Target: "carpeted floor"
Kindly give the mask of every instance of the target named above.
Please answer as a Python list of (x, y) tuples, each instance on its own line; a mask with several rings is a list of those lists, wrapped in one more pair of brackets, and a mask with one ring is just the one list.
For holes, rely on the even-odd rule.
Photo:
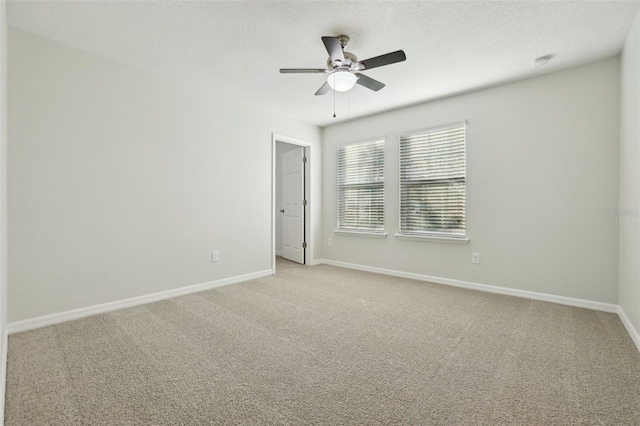
[(499, 425), (640, 424), (640, 355), (617, 315), (326, 266), (304, 267), (279, 259), (275, 276), (79, 320), (9, 336), (5, 425), (107, 425), (320, 424)]

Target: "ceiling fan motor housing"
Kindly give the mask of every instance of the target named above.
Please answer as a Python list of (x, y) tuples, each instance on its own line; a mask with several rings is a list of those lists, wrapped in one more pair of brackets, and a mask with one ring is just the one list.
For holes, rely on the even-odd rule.
[(330, 57), (328, 58), (327, 63), (327, 68), (332, 71), (334, 70), (341, 69), (348, 70), (352, 64), (354, 64), (358, 62), (357, 57), (353, 54), (349, 52), (343, 52), (345, 60), (345, 62), (334, 67), (334, 66)]

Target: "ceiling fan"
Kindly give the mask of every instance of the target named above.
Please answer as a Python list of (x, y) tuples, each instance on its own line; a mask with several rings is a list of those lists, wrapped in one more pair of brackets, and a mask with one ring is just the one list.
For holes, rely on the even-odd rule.
[(374, 91), (378, 91), (384, 87), (384, 84), (359, 72), (407, 60), (404, 52), (400, 50), (360, 61), (351, 53), (343, 51), (349, 40), (349, 36), (341, 35), (337, 37), (322, 37), (322, 40), (329, 54), (329, 58), (327, 62), (327, 69), (280, 69), (280, 73), (325, 73), (329, 74), (327, 80), (314, 95), (324, 95), (331, 89), (338, 91), (347, 91), (354, 87), (356, 83)]

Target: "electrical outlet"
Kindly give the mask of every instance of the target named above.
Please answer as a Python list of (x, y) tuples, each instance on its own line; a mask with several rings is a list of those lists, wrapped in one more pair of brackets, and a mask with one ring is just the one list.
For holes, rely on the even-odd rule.
[(219, 252), (217, 251), (212, 251), (211, 254), (211, 262), (218, 262), (219, 260)]
[(477, 264), (481, 263), (480, 262), (480, 253), (472, 253), (472, 263)]
[(332, 245), (332, 240), (333, 239), (329, 238), (327, 244), (330, 248)]

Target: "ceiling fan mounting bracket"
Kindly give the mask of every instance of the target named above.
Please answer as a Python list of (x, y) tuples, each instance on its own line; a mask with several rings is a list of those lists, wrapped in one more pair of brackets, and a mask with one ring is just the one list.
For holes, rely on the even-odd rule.
[(345, 35), (341, 35), (337, 36), (338, 41), (339, 40), (342, 47), (344, 49), (348, 43), (350, 39), (349, 36)]

